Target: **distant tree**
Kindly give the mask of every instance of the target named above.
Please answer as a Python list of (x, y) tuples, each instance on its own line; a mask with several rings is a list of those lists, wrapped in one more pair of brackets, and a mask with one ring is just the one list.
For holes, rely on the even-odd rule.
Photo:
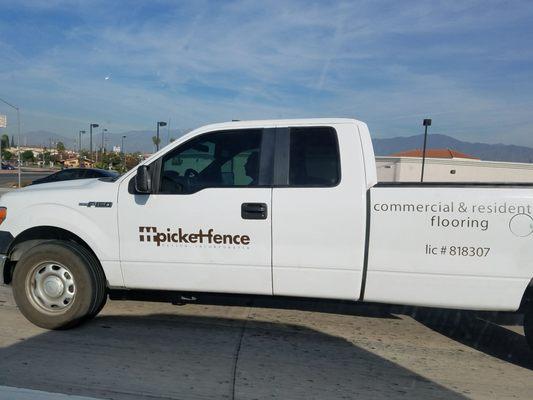
[(156, 147), (160, 144), (161, 140), (161, 138), (156, 137), (158, 136), (153, 136), (152, 139), (154, 146)]
[(126, 170), (129, 170), (137, 166), (142, 159), (140, 153), (134, 153), (132, 154), (127, 154), (125, 160), (126, 166)]
[(11, 146), (9, 147), (13, 148), (15, 147), (14, 136), (11, 136)]
[(51, 153), (47, 151), (46, 150), (43, 154), (43, 158), (45, 163), (49, 163), (51, 160)]
[(65, 151), (65, 147), (63, 143), (64, 142), (58, 141), (56, 147), (57, 151), (61, 153)]
[(57, 154), (50, 154), (50, 161), (56, 163), (56, 162), (60, 162), (61, 161), (61, 157), (60, 155), (56, 153)]
[(103, 154), (102, 158), (95, 166), (98, 168), (119, 170), (122, 164), (122, 158), (120, 154), (112, 152), (108, 152), (108, 153)]
[(2, 148), (2, 159), (6, 161), (11, 161), (9, 160), (13, 159), (13, 153), (7, 150), (4, 150), (4, 148)]
[(171, 137), (169, 142), (171, 143), (175, 141), (176, 139), (172, 137), (172, 139)]
[(35, 160), (35, 159), (33, 151), (29, 150), (27, 150), (21, 153), (21, 157), (22, 161), (27, 162), (34, 162)]
[(3, 134), (1, 137), (1, 147), (2, 149), (6, 149), (10, 147), (9, 136), (7, 134)]

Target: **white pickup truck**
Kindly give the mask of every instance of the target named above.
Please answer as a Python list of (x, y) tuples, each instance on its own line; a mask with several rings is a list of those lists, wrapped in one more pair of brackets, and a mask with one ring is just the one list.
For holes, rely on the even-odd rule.
[(4, 195), (0, 200), (0, 283), (12, 285), (14, 297), (22, 313), (34, 324), (51, 329), (71, 327), (101, 311), (110, 291), (145, 289), (189, 294), (222, 293), (337, 299), (478, 310), (525, 311), (525, 335), (533, 346), (533, 312), (528, 303), (533, 291), (533, 186), (514, 184), (487, 184), (377, 183), (374, 154), (367, 125), (353, 119), (308, 119), (300, 120), (240, 121), (204, 126), (185, 135), (119, 178), (79, 180), (30, 186)]

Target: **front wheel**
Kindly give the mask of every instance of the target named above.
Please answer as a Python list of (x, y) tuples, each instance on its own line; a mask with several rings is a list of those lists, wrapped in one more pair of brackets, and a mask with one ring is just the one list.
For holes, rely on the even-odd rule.
[(50, 241), (35, 246), (22, 255), (15, 268), (12, 282), (14, 298), (21, 312), (29, 321), (38, 326), (47, 329), (65, 329), (73, 327), (79, 324), (85, 319), (96, 315), (106, 301), (106, 285), (105, 278), (100, 266), (91, 253), (81, 246), (73, 242), (61, 241)]

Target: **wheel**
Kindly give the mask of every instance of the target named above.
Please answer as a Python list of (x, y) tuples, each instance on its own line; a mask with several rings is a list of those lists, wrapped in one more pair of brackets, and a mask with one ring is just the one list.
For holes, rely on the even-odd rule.
[(81, 246), (73, 242), (61, 241), (50, 241), (38, 245), (25, 252), (15, 266), (12, 284), (15, 301), (23, 315), (33, 324), (46, 329), (65, 329), (73, 327), (81, 323), (84, 319), (94, 317), (101, 309), (105, 303), (106, 297), (106, 282), (104, 274), (97, 261), (91, 253)]
[(528, 344), (531, 350), (533, 350), (533, 304), (528, 304), (525, 309), (524, 318), (524, 322), (523, 324), (525, 336)]
[(88, 320), (89, 319), (93, 318), (99, 314), (106, 304), (107, 300), (107, 293), (106, 278), (104, 273), (99, 263), (92, 253), (91, 253), (85, 248), (74, 243), (79, 251), (84, 254), (85, 259), (92, 264), (92, 270), (96, 272), (98, 276), (97, 278), (97, 282), (102, 285), (98, 294), (98, 298), (96, 301), (94, 309), (91, 310), (87, 316)]

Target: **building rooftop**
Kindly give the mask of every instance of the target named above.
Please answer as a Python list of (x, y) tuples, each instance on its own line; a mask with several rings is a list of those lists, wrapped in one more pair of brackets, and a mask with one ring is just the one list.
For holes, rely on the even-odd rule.
[[(479, 158), (451, 149), (426, 149), (426, 158), (431, 158), (452, 159), (456, 158), (463, 159), (470, 159), (479, 160)], [(423, 156), (422, 149), (412, 149), (414, 150), (409, 150), (392, 154), (390, 155), (393, 157), (415, 157), (420, 158)]]

